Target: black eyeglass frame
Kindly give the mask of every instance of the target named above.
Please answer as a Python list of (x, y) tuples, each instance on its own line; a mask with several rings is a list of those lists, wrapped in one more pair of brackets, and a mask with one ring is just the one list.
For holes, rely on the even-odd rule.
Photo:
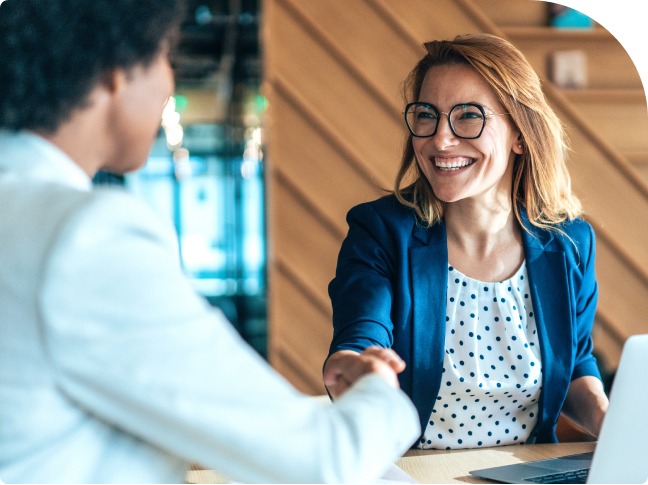
[[(461, 103), (454, 106), (451, 109), (449, 113), (441, 112), (433, 105), (423, 102), (413, 102), (407, 104), (403, 113), (407, 126), (412, 136), (419, 138), (426, 138), (434, 136), (438, 129), (440, 117), (440, 114), (446, 114), (448, 117), (448, 122), (452, 132), (457, 138), (464, 139), (476, 139), (480, 137), (486, 125), (486, 118), (492, 116), (508, 115), (508, 113), (491, 114), (487, 115), (484, 110), (483, 106), (476, 103)], [(482, 127), (478, 135), (471, 137), (466, 137), (458, 135), (453, 127), (450, 115), (457, 107), (474, 106), (482, 113), (483, 119)], [(411, 127), (407, 118), (407, 115), (411, 106), (422, 105), (433, 109), (439, 119), (437, 122), (434, 132), (429, 135), (416, 135)]]

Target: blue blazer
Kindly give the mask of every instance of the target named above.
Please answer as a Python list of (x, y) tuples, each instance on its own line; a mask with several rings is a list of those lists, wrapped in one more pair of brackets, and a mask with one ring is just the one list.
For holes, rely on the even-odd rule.
[[(418, 225), (415, 213), (391, 195), (378, 200), (356, 206), (347, 215), (349, 232), (341, 247), (335, 277), (329, 285), (329, 294), (332, 301), (334, 334), (329, 354), (346, 349), (360, 351), (372, 345), (393, 348), (408, 365), (399, 378), (401, 387), (410, 397), (418, 410), (423, 432), (431, 414), (441, 384), (444, 350), (448, 261), (446, 230), (443, 222), (428, 228)], [(589, 224), (579, 219), (561, 224), (560, 228), (571, 240), (558, 232), (543, 230), (531, 225), (522, 209), (523, 223), (534, 235), (521, 231), (530, 289), (538, 330), (542, 362), (543, 378), (536, 438), (537, 443), (556, 442), (555, 426), (571, 381), (584, 375), (600, 376), (592, 350), (591, 330), (597, 305), (598, 289), (594, 268), (595, 242), (593, 230)]]

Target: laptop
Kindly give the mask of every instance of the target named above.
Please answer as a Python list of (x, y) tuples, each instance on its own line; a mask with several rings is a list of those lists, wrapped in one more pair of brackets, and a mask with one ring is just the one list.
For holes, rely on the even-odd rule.
[(469, 473), (478, 477), (506, 483), (621, 483), (625, 484), (644, 483), (648, 480), (648, 334), (631, 337), (626, 341), (610, 395), (610, 405), (594, 452), (472, 471)]

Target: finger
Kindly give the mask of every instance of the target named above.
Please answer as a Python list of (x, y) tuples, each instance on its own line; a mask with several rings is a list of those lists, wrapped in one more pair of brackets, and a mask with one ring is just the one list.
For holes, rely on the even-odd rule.
[(392, 369), (397, 373), (401, 372), (405, 369), (406, 365), (405, 363), (396, 352), (391, 349), (384, 348), (378, 347), (369, 347), (364, 351), (362, 355), (368, 355), (374, 356), (380, 359), (389, 364)]
[(394, 388), (399, 388), (399, 384), (396, 372), (392, 368), (390, 364), (381, 359), (374, 356), (366, 356), (367, 361), (365, 369), (367, 373), (371, 373), (379, 376)]
[(361, 357), (360, 353), (347, 351), (340, 351), (329, 358), (325, 366), (323, 377), (325, 385), (333, 397), (338, 397), (344, 393), (353, 383), (363, 375), (370, 372), (367, 368), (367, 358)]
[(344, 394), (349, 388), (350, 384), (343, 379), (338, 379), (335, 384), (326, 386), (329, 393), (332, 399), (336, 400)]

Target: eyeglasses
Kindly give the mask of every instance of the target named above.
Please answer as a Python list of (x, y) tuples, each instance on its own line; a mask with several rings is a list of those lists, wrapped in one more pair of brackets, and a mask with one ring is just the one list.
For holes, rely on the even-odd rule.
[(447, 114), (451, 130), (456, 137), (464, 139), (475, 139), (480, 137), (486, 124), (486, 117), (505, 115), (509, 113), (491, 114), (487, 115), (481, 105), (474, 103), (467, 103), (455, 105), (448, 113), (440, 112), (431, 104), (420, 102), (408, 103), (404, 112), (406, 123), (413, 136), (418, 137), (430, 137), (436, 134), (441, 114)]

